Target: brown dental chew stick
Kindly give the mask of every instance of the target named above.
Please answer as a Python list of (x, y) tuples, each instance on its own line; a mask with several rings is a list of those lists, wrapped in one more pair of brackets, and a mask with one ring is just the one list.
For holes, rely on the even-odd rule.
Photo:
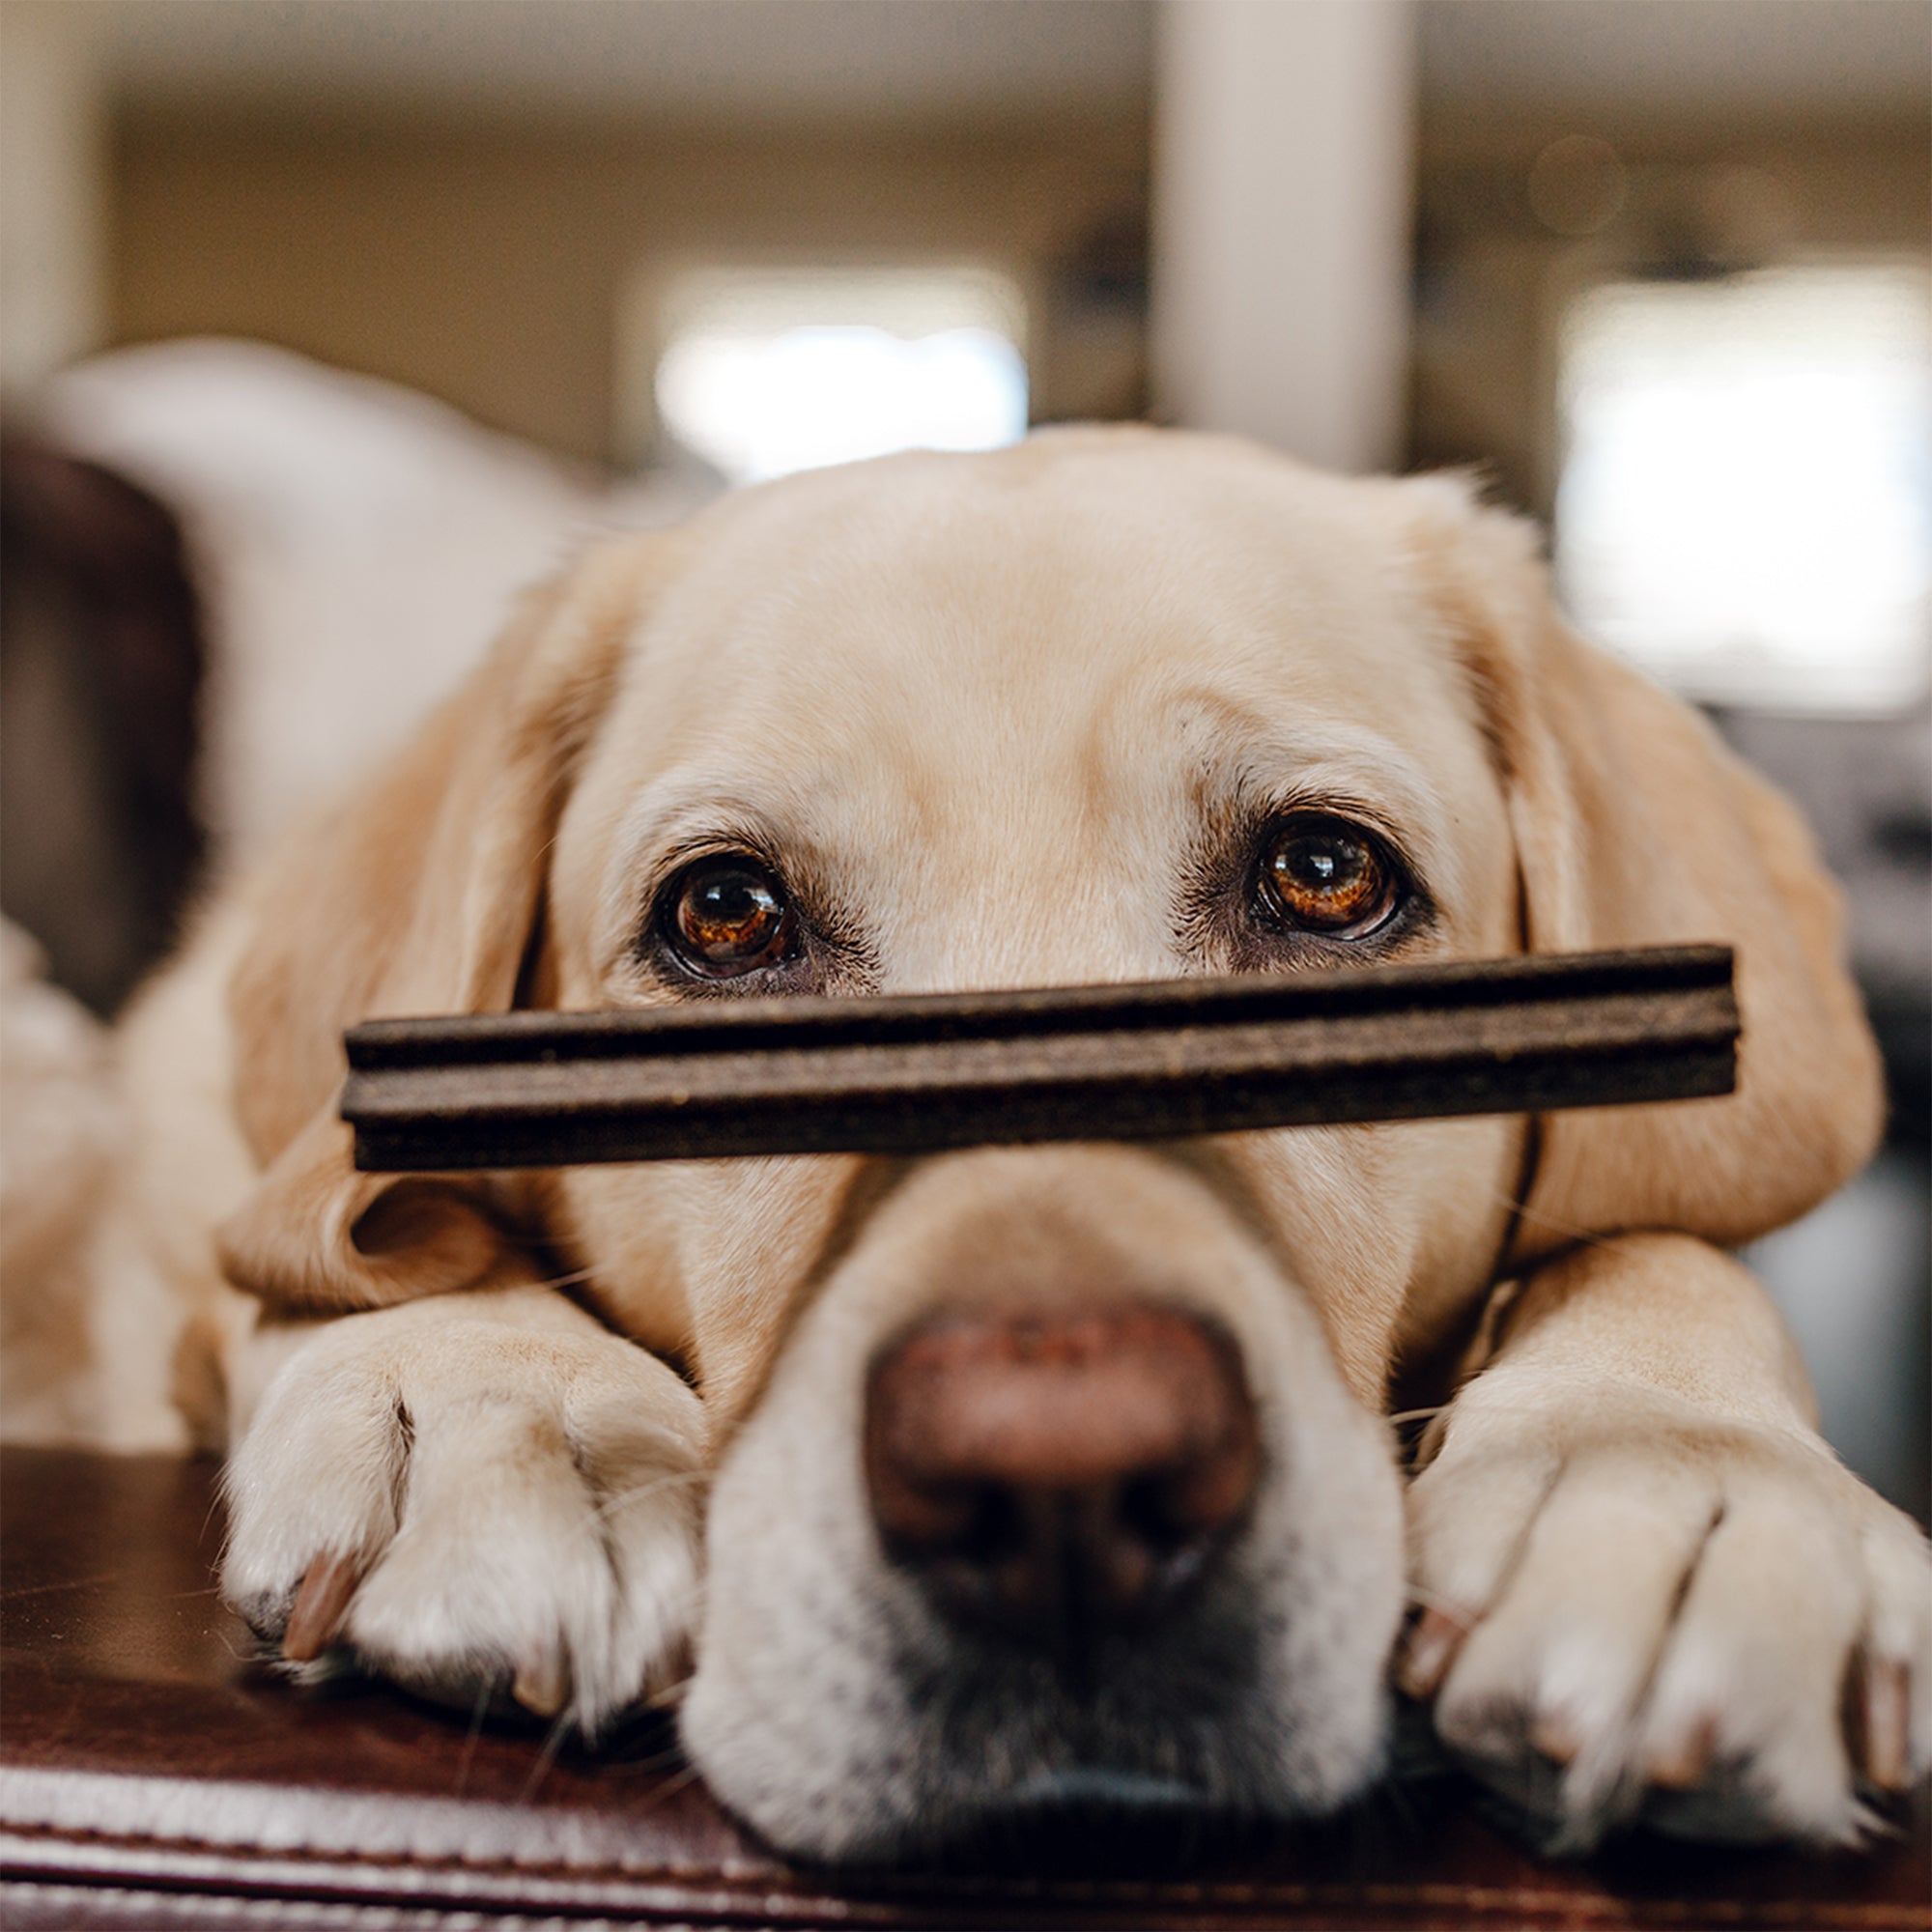
[(375, 1020), (350, 1030), (342, 1115), (355, 1125), (356, 1166), (382, 1172), (531, 1168), (600, 1162), (845, 1151), (914, 1153), (979, 1144), (1149, 1138), (1300, 1125), (1653, 1102), (1732, 1092), (1738, 1026), (1729, 948), (1696, 947), (1296, 975), (1205, 978), (1143, 984), (880, 998), (717, 998), (670, 1009)]

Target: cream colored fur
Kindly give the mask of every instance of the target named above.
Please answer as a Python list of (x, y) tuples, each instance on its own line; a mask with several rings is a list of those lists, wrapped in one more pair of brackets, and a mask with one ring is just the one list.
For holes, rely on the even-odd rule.
[[(380, 779), (311, 825), (222, 906), (129, 1023), (123, 1044), (137, 1123), (126, 1211), (170, 1286), (194, 1428), (233, 1431), (231, 1596), (272, 1632), (318, 1555), (347, 1553), (363, 1573), (344, 1636), (375, 1667), (445, 1695), (513, 1685), (594, 1726), (685, 1671), (684, 1737), (723, 1797), (787, 1848), (822, 1857), (894, 1853), (1066, 1766), (1052, 1736), (1008, 1725), (969, 1763), (907, 1688), (905, 1658), (944, 1659), (946, 1636), (881, 1558), (867, 1520), (856, 1447), (865, 1366), (882, 1340), (931, 1309), (1024, 1295), (1157, 1294), (1208, 1312), (1241, 1343), (1270, 1470), (1233, 1567), (1259, 1617), (1251, 1685), (1206, 1743), (1122, 1742), (1137, 1766), (1247, 1808), (1326, 1810), (1381, 1764), (1387, 1665), (1405, 1603), (1403, 1496), (1383, 1413), (1393, 1381), (1475, 1342), (1407, 1496), (1407, 1597), (1438, 1612), (1410, 1674), (1449, 1745), (1583, 1841), (1638, 1811), (1717, 1834), (1856, 1835), (1861, 1762), (1896, 1779), (1886, 1738), (1846, 1741), (1840, 1692), (1862, 1686), (1918, 1775), (1932, 1756), (1932, 1564), (1914, 1526), (1845, 1474), (1814, 1433), (1802, 1372), (1763, 1293), (1720, 1251), (1804, 1210), (1858, 1169), (1880, 1120), (1877, 1062), (1841, 960), (1836, 901), (1792, 814), (1680, 707), (1562, 631), (1523, 531), (1451, 482), (1337, 482), (1231, 441), (1127, 432), (1058, 434), (993, 457), (893, 459), (739, 494), (673, 534), (607, 546), (529, 606), (484, 669)], [(834, 897), (864, 937), (857, 991), (1152, 979), (1234, 964), (1226, 935), (1189, 938), (1175, 900), (1191, 854), (1258, 796), (1375, 815), (1427, 878), (1437, 913), (1400, 952), (1416, 961), (1716, 938), (1739, 947), (1746, 1031), (1737, 1096), (1667, 1107), (1231, 1136), (1204, 1143), (598, 1168), (472, 1181), (355, 1176), (336, 1109), (342, 1027), (370, 1014), (663, 1003), (636, 944), (654, 892), (695, 841), (750, 839)]]

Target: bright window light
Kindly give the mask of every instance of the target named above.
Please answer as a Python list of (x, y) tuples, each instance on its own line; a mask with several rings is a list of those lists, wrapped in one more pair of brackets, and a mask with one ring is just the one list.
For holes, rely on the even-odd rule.
[(1556, 506), (1555, 564), (1559, 593), (1582, 630), (1685, 694), (1707, 702), (1839, 715), (1900, 711), (1924, 694), (1932, 665), (1932, 276), (1917, 266), (1800, 266), (1709, 282), (1602, 285), (1574, 303), (1561, 333), (1559, 393), (1565, 454)]
[(999, 447), (1025, 435), (1028, 406), (1023, 302), (1011, 281), (987, 270), (882, 268), (834, 270), (714, 269), (677, 276), (655, 304), (653, 405), (660, 429), (736, 484), (912, 447), (967, 450)]

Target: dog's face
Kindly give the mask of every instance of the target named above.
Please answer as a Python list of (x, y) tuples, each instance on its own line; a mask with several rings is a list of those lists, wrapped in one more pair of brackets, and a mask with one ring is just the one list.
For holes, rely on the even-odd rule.
[[(725, 1797), (782, 1840), (835, 1851), (877, 1850), (970, 1818), (977, 1806), (1102, 1782), (1185, 1789), (1247, 1808), (1323, 1808), (1347, 1796), (1377, 1767), (1382, 1674), (1401, 1602), (1400, 1501), (1378, 1410), (1393, 1340), (1419, 1284), (1454, 1304), (1493, 1268), (1520, 1147), (1515, 1123), (1462, 1121), (1227, 1138), (1213, 1145), (978, 1151), (918, 1161), (799, 1158), (567, 1174), (560, 1181), (575, 1250), (593, 1261), (609, 1311), (635, 1332), (667, 1320), (666, 1282), (726, 1445), (711, 1502), (706, 1611), (684, 1722), (697, 1759)], [(1037, 450), (975, 468), (919, 459), (824, 478), (737, 503), (641, 626), (572, 799), (551, 874), (555, 992), (570, 1007), (727, 998), (740, 991), (895, 992), (1293, 970), (1515, 951), (1514, 852), (1474, 696), (1390, 541), (1355, 491), (1275, 470), (1289, 501), (1257, 500), (1252, 479), (1160, 441)], [(1232, 1406), (1253, 1407), (1257, 1468), (1211, 1525), (1107, 1522), (1038, 1532), (1003, 1519), (1034, 1505), (1133, 1516), (1133, 1485), (1173, 1481), (1187, 1453), (1170, 1440), (1119, 1445), (1112, 1468), (1078, 1454), (1106, 1425), (1112, 1383), (1135, 1369), (1131, 1338), (1111, 1330), (1125, 1310), (1185, 1319), (1141, 1345), (1163, 1355), (1216, 1337)], [(984, 1411), (1030, 1400), (1003, 1329), (1099, 1322), (1083, 1367), (1039, 1381), (1031, 1399), (1096, 1409), (1010, 1465), (960, 1438)], [(901, 1338), (950, 1324), (977, 1330), (902, 1399), (914, 1411), (884, 1454), (915, 1465), (952, 1532), (905, 1535), (904, 1470), (879, 1469)], [(1129, 1559), (1186, 1570), (1125, 1603), (1067, 1601), (1095, 1593), (1076, 1573), (1056, 1595), (1033, 1572)], [(1172, 1399), (1212, 1402), (1212, 1370)]]
[[(609, 552), (541, 610), (266, 923), (286, 934), (237, 980), (244, 1120), (266, 1178), (226, 1238), (231, 1275), (285, 1305), (369, 1306), (489, 1277), (496, 1238), (456, 1185), (353, 1176), (332, 1108), (336, 1027), (370, 1012), (665, 1004), (797, 990), (857, 995), (1360, 966), (1745, 933), (1765, 923), (1743, 853), (1779, 831), (1724, 803), (1715, 754), (1657, 695), (1605, 687), (1626, 716), (1579, 705), (1520, 533), (1449, 486), (1323, 479), (1237, 444), (1144, 434), (1061, 436), (989, 458), (898, 458), (745, 493), (676, 535)], [(583, 1168), (495, 1191), (568, 1259), (605, 1320), (687, 1367), (715, 1434), (703, 1600), (683, 1733), (725, 1801), (785, 1846), (834, 1857), (906, 1851), (1008, 1809), (1094, 1797), (1277, 1813), (1333, 1808), (1375, 1774), (1384, 1746), (1384, 1670), (1403, 1604), (1402, 1499), (1382, 1412), (1392, 1366), (1450, 1340), (1505, 1260), (1593, 1227), (1670, 1225), (1735, 1239), (1818, 1188), (1798, 1157), (1756, 1158), (1801, 1111), (1809, 1064), (1759, 1057), (1742, 1103), (1578, 1126), (1484, 1119), (1288, 1131), (1184, 1143)], [(1776, 1014), (1789, 945), (1747, 954), (1746, 1011)], [(1646, 792), (1582, 739), (1642, 738)]]

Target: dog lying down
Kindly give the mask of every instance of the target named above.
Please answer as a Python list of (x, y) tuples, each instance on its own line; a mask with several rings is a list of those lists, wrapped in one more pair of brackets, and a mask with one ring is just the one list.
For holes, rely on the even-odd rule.
[[(1578, 1845), (1639, 1816), (1692, 1834), (1845, 1841), (1932, 1756), (1932, 1561), (1915, 1526), (1850, 1477), (1816, 1434), (1801, 1363), (1761, 1289), (1723, 1252), (1816, 1204), (1867, 1157), (1881, 1119), (1877, 1061), (1840, 955), (1837, 902), (1796, 818), (1682, 707), (1561, 629), (1525, 530), (1451, 480), (1336, 481), (1233, 441), (1142, 431), (1079, 431), (988, 456), (902, 456), (744, 491), (674, 532), (610, 543), (530, 602), (482, 669), (402, 756), (218, 902), (123, 1035), (139, 1133), (128, 1202), (184, 1316), (179, 1399), (233, 1450), (227, 1595), (288, 1660), (317, 1670), (346, 1660), (466, 1707), (496, 1693), (595, 1733), (639, 1700), (676, 1698), (684, 1744), (722, 1800), (784, 1850), (833, 1860), (917, 1858), (991, 1824), (1093, 1800), (1284, 1818), (1341, 1806), (1383, 1769), (1394, 1693), (1428, 1702), (1444, 1745)], [(1653, 1107), (891, 1157), (822, 1155), (444, 1178), (357, 1175), (337, 1111), (343, 1028), (367, 1016), (1132, 980), (1710, 940), (1736, 945), (1745, 1032), (1735, 1096)], [(1387, 1413), (1396, 1374), (1436, 1411), (1405, 1486)]]

